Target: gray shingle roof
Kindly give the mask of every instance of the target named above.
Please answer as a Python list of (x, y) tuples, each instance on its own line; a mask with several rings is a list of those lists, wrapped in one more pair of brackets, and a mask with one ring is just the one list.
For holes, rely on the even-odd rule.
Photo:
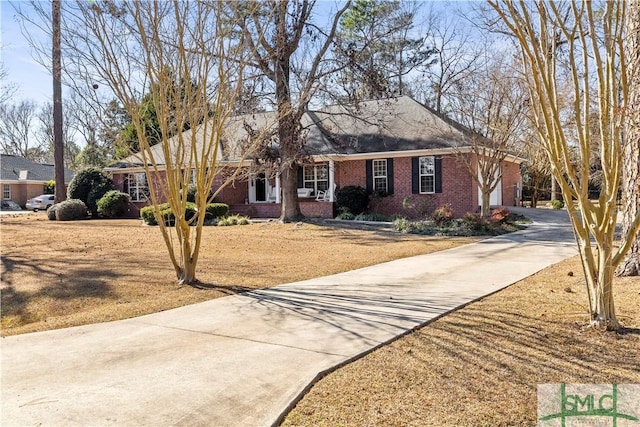
[[(54, 164), (40, 164), (20, 156), (0, 154), (0, 164), (1, 174), (0, 179), (3, 181), (16, 181), (23, 180), (20, 175), (21, 171), (27, 171), (26, 180), (31, 181), (46, 182), (54, 179)], [(69, 183), (75, 174), (72, 170), (65, 168), (65, 183)]]
[[(362, 102), (355, 106), (336, 105), (309, 112), (302, 117), (302, 123), (306, 140), (305, 151), (310, 155), (345, 155), (403, 151), (459, 148), (471, 145), (470, 132), (461, 125), (439, 115), (429, 108), (407, 96), (402, 96), (397, 98)], [(247, 126), (256, 131), (262, 129), (276, 129), (277, 116), (275, 112), (261, 112), (230, 118), (225, 125), (225, 133), (222, 144), (225, 149), (225, 160), (234, 161), (240, 159), (238, 147), (248, 138)], [(134, 154), (111, 166), (116, 167), (142, 166), (140, 154)], [(157, 163), (162, 164), (162, 148), (159, 144), (150, 148)], [(202, 124), (195, 130), (197, 139), (202, 141), (203, 135)], [(191, 136), (192, 129), (183, 133), (181, 137), (187, 142)], [(177, 136), (171, 140), (177, 144)]]

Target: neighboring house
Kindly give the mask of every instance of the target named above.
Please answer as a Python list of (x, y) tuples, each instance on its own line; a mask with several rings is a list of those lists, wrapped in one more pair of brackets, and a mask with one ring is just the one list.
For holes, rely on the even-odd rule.
[[(467, 156), (474, 160), (474, 155), (471, 150), (471, 132), (460, 125), (442, 117), (427, 107), (408, 97), (404, 96), (395, 99), (362, 102), (356, 107), (348, 109), (342, 106), (333, 106), (305, 114), (302, 119), (306, 141), (305, 164), (298, 168), (298, 182), (301, 211), (307, 217), (331, 217), (335, 215), (334, 202), (336, 189), (352, 185), (364, 187), (371, 195), (370, 210), (388, 215), (397, 214), (412, 216), (416, 210), (407, 208), (408, 204), (434, 209), (444, 204), (450, 204), (457, 216), (477, 211), (481, 199), (478, 188), (459, 156)], [(230, 205), (230, 211), (257, 217), (279, 217), (281, 194), (279, 176), (255, 167), (262, 162), (245, 162), (243, 166), (247, 171), (242, 178), (221, 190), (216, 200)], [(247, 127), (254, 129), (275, 129), (276, 114), (268, 112), (247, 115), (230, 119), (221, 147), (226, 154), (222, 163), (227, 167), (236, 167), (240, 161), (240, 156), (227, 153), (239, 153), (242, 142), (247, 140)], [(106, 169), (112, 176), (117, 187), (131, 195), (134, 204), (138, 209), (147, 203), (148, 185), (140, 155), (135, 154)], [(518, 206), (521, 185), (520, 164), (525, 160), (510, 154), (501, 165), (502, 177), (500, 184), (492, 196), (491, 205)], [(157, 163), (163, 164), (161, 147), (155, 145), (151, 150)], [(277, 143), (272, 142), (273, 151), (277, 153)]]
[[(54, 164), (40, 164), (22, 157), (13, 155), (0, 154), (0, 167), (1, 171), (0, 182), (2, 189), (2, 200), (11, 200), (17, 203), (23, 207), (28, 199), (41, 195), (44, 191), (44, 187), (47, 182), (54, 179)], [(72, 170), (65, 168), (65, 185), (70, 182), (74, 174)]]

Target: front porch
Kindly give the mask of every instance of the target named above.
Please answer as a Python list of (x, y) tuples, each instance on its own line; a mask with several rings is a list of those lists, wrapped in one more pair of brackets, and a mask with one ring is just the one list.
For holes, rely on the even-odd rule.
[[(249, 204), (234, 204), (229, 206), (229, 213), (247, 216), (251, 218), (279, 218), (281, 214), (281, 203), (251, 203)], [(300, 198), (299, 202), (301, 211), (305, 217), (314, 218), (334, 218), (334, 202), (316, 201), (315, 198)]]

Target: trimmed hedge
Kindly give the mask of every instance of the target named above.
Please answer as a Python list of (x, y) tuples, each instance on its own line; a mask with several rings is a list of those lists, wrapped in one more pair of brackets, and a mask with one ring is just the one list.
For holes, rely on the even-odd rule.
[[(220, 203), (211, 203), (206, 206), (205, 220), (210, 220), (226, 216), (228, 213), (228, 205)], [(153, 206), (145, 206), (140, 211), (140, 215), (143, 221), (148, 225), (158, 225)], [(160, 213), (166, 225), (175, 225), (175, 216), (168, 203), (164, 203), (159, 205)], [(196, 207), (194, 203), (188, 202), (186, 206), (185, 215), (186, 220), (191, 220), (197, 213)]]
[(56, 220), (56, 210), (58, 205), (56, 204), (50, 206), (49, 207), (46, 212), (48, 219), (54, 221)]
[(116, 190), (110, 190), (103, 197), (98, 200), (97, 205), (97, 211), (101, 216), (109, 218), (115, 218), (124, 216), (126, 214), (130, 200), (130, 195)]
[(228, 215), (229, 209), (229, 205), (222, 203), (211, 203), (206, 206), (206, 219), (208, 220), (225, 217)]
[(55, 214), (56, 220), (61, 221), (83, 219), (88, 217), (89, 211), (87, 207), (84, 202), (78, 199), (69, 199), (55, 205)]

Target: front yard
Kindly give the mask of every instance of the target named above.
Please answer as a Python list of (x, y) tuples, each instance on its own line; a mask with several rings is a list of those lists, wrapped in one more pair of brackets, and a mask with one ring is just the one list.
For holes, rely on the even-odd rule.
[[(579, 261), (575, 257), (544, 270), (504, 290), (447, 315), (410, 334), (330, 374), (318, 382), (285, 419), (284, 426), (356, 426), (373, 425), (396, 426), (535, 426), (538, 383), (640, 383), (640, 279), (617, 277), (615, 285), (617, 312), (626, 329), (618, 333), (601, 332), (583, 328), (587, 320), (586, 296)], [(232, 294), (236, 292), (325, 275), (408, 256), (440, 250), (477, 240), (473, 238), (423, 236), (378, 230), (364, 230), (301, 223), (295, 224), (262, 223), (230, 227), (207, 227), (199, 265), (199, 277), (204, 283), (204, 289), (177, 286), (158, 228), (142, 226), (139, 220), (99, 220), (68, 222), (49, 222), (43, 214), (0, 218), (2, 257), (2, 336), (132, 317)]]
[(216, 298), (244, 290), (271, 286), (331, 274), (395, 259), (444, 249), (469, 242), (476, 239), (417, 236), (384, 231), (349, 229), (301, 223), (294, 224), (260, 223), (244, 226), (220, 227), (206, 227), (198, 267), (198, 277), (204, 284), (204, 289), (177, 286), (174, 272), (158, 227), (142, 226), (140, 220), (93, 220), (62, 222), (48, 221), (44, 213), (0, 218), (0, 229), (2, 253), (2, 336), (133, 317)]

